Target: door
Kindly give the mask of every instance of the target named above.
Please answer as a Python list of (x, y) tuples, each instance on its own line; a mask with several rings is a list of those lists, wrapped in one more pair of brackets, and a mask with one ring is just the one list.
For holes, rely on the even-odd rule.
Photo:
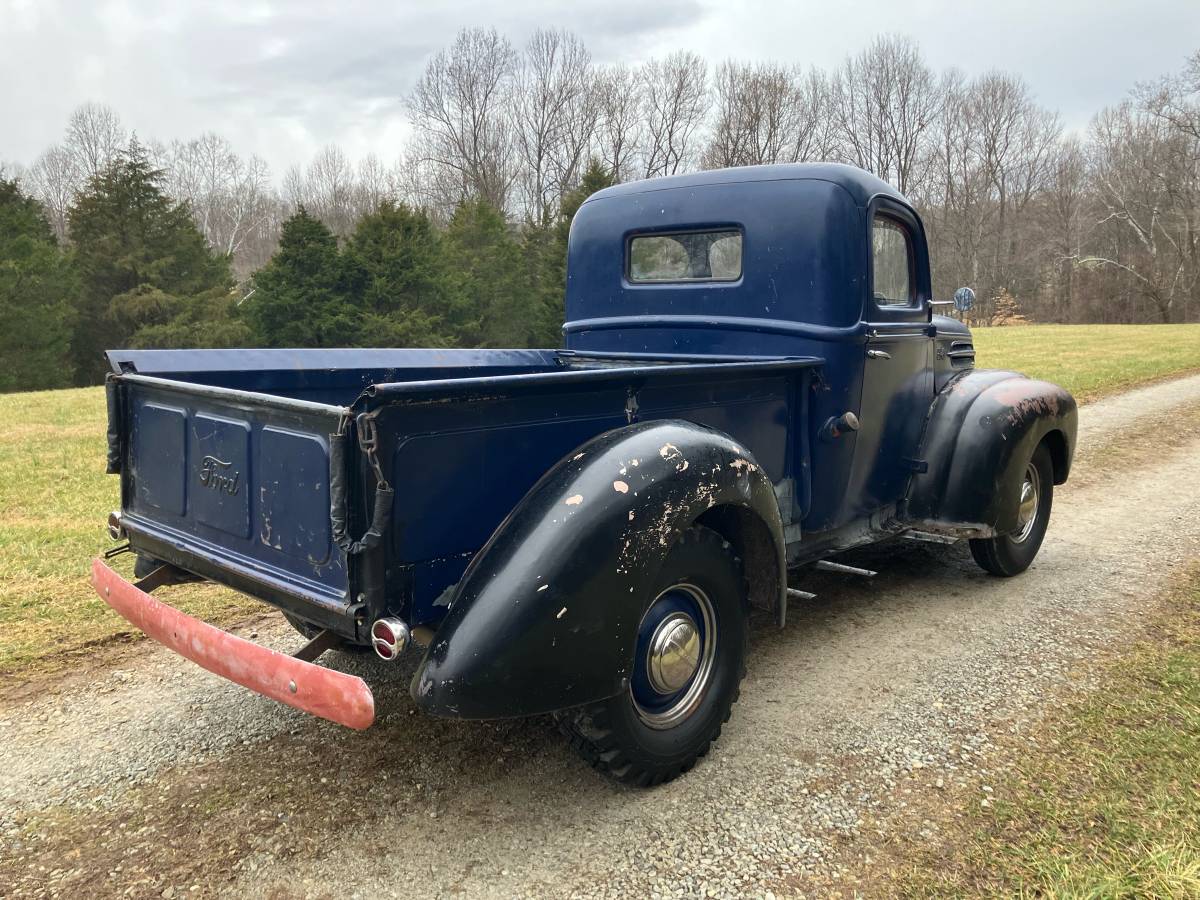
[(933, 346), (928, 303), (928, 267), (919, 222), (911, 212), (896, 202), (875, 201), (870, 208), (871, 281), (864, 311), (869, 336), (864, 348), (864, 375), (850, 494), (861, 515), (900, 501), (915, 466), (925, 419), (933, 396), (932, 359)]

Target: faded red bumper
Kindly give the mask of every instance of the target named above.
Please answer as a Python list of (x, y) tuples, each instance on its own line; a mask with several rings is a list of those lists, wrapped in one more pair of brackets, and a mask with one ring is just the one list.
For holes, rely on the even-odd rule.
[(261, 694), (312, 714), (355, 729), (365, 729), (374, 722), (374, 697), (363, 679), (294, 658), (233, 635), (170, 607), (126, 581), (98, 558), (93, 563), (91, 581), (101, 598), (120, 614), (150, 637), (212, 672)]

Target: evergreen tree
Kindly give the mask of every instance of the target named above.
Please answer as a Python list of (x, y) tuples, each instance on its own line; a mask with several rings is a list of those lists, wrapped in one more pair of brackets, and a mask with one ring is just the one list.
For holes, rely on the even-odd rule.
[(567, 252), (570, 229), (575, 215), (584, 202), (593, 194), (616, 183), (611, 173), (599, 160), (592, 158), (578, 186), (566, 194), (562, 200), (559, 219), (551, 228), (531, 231), (526, 237), (527, 253), (534, 262), (530, 269), (536, 276), (534, 287), (538, 327), (534, 346), (557, 347), (562, 343), (561, 327), (565, 318), (564, 301), (567, 279)]
[(61, 387), (71, 382), (72, 372), (69, 349), (74, 301), (78, 285), (70, 259), (59, 247), (38, 203), (21, 192), (16, 182), (0, 179), (0, 323), (0, 391)]
[(254, 339), (262, 347), (321, 347), (354, 346), (363, 331), (363, 311), (350, 300), (354, 286), (352, 274), (339, 251), (336, 238), (325, 224), (301, 208), (282, 225), (279, 247), (269, 263), (253, 275), (254, 294), (243, 304), (244, 314), (250, 323)]
[(464, 346), (502, 347), (529, 347), (540, 325), (531, 288), (531, 280), (521, 248), (510, 232), (502, 213), (484, 200), (469, 200), (460, 204), (451, 219), (445, 235), (445, 258), (452, 285), (447, 317), (458, 343)]
[(89, 181), (68, 214), (81, 288), (72, 346), (79, 383), (98, 381), (104, 372), (103, 350), (122, 345), (153, 345), (155, 336), (186, 346), (219, 344), (237, 336), (238, 328), (229, 319), (232, 307), (228, 294), (233, 284), (227, 257), (212, 252), (195, 225), (187, 205), (175, 202), (162, 191), (162, 172), (152, 166), (145, 150), (135, 141)]
[(426, 214), (388, 201), (360, 220), (344, 251), (355, 304), (362, 310), (362, 329), (358, 342), (361, 346), (446, 346), (454, 342), (454, 336), (445, 320), (451, 295), (450, 281), (446, 274), (439, 235)]

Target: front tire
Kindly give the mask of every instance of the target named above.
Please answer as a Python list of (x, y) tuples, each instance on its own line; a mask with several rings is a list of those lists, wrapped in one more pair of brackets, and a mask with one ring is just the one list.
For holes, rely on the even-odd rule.
[(971, 553), (978, 565), (990, 574), (1000, 577), (1012, 577), (1025, 571), (1031, 565), (1039, 550), (1048, 527), (1053, 498), (1053, 465), (1045, 444), (1038, 446), (1027, 464), (1020, 488), (1018, 526), (1012, 533), (991, 538), (970, 540)]
[(594, 767), (625, 783), (646, 787), (668, 781), (691, 769), (716, 740), (737, 699), (745, 670), (748, 634), (748, 608), (741, 564), (730, 545), (712, 530), (695, 525), (682, 535), (665, 559), (651, 601), (640, 623), (633, 668), (627, 688), (613, 698), (558, 715), (573, 748)]

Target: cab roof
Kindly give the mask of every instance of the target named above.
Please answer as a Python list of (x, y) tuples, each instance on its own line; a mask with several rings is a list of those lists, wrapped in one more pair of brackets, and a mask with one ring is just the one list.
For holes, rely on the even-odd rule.
[(590, 197), (589, 201), (676, 189), (720, 185), (777, 181), (825, 181), (842, 187), (850, 194), (858, 206), (865, 206), (873, 196), (884, 195), (909, 203), (902, 194), (884, 180), (853, 166), (835, 163), (789, 163), (719, 169), (624, 183), (601, 190)]

